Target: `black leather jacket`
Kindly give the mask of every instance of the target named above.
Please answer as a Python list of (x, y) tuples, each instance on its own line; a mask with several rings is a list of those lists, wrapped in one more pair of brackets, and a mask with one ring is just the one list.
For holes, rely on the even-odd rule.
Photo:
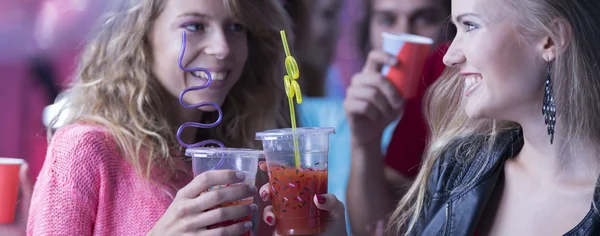
[[(519, 152), (523, 145), (521, 130), (510, 130), (499, 135), (492, 149), (481, 148), (473, 161), (466, 164), (457, 161), (456, 155), (460, 154), (460, 147), (449, 148), (447, 152), (435, 164), (428, 187), (428, 195), (423, 215), (416, 223), (415, 227), (409, 235), (425, 235), (429, 236), (442, 235), (472, 236), (491, 196), (502, 174), (505, 160), (513, 157)], [(570, 236), (579, 235), (600, 235), (600, 219), (592, 205), (590, 211), (577, 226), (565, 234)], [(456, 143), (479, 144), (485, 140), (481, 138), (472, 138)], [(598, 186), (593, 201), (600, 207), (600, 197)], [(483, 174), (477, 175), (477, 171), (484, 167)]]

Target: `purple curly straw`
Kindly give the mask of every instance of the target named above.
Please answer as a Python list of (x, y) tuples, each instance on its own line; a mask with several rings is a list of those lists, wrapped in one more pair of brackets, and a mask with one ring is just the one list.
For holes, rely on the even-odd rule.
[(179, 101), (181, 105), (185, 108), (190, 109), (195, 109), (206, 106), (212, 106), (217, 110), (219, 115), (217, 120), (214, 122), (209, 124), (193, 122), (187, 122), (180, 126), (177, 132), (176, 137), (178, 141), (183, 147), (188, 148), (202, 147), (211, 144), (220, 146), (222, 149), (224, 146), (222, 142), (212, 139), (203, 141), (193, 144), (188, 144), (182, 141), (180, 136), (183, 130), (188, 127), (193, 127), (207, 129), (216, 127), (221, 122), (223, 117), (221, 108), (215, 103), (205, 102), (197, 104), (188, 104), (184, 102), (183, 98), (185, 94), (189, 92), (194, 91), (205, 89), (210, 86), (212, 81), (212, 77), (210, 73), (207, 69), (203, 68), (185, 68), (182, 63), (186, 48), (186, 39), (187, 39), (185, 31), (182, 34), (182, 41), (181, 52), (178, 60), (178, 64), (181, 70), (192, 73), (193, 72), (201, 71), (206, 73), (208, 77), (208, 81), (205, 85), (192, 87), (187, 88), (182, 91), (179, 97)]

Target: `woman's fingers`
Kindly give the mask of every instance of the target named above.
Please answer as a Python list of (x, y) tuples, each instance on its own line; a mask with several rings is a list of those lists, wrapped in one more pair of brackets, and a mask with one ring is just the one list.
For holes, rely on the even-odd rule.
[(271, 226), (275, 226), (276, 224), (275, 214), (274, 214), (272, 206), (267, 206), (263, 211), (262, 217), (263, 217), (264, 222)]
[(181, 197), (191, 199), (198, 197), (202, 193), (207, 190), (212, 186), (216, 186), (223, 185), (239, 183), (245, 180), (246, 177), (244, 172), (239, 171), (227, 170), (214, 170), (210, 171), (207, 171), (195, 177), (190, 183), (177, 192), (177, 197)]
[(263, 185), (259, 191), (259, 194), (262, 200), (266, 202), (271, 200), (270, 195), (271, 197), (270, 188), (270, 184), (266, 183), (268, 184)]
[(247, 222), (242, 222), (234, 224), (229, 226), (216, 228), (214, 229), (204, 230), (203, 234), (202, 235), (212, 236), (233, 235), (240, 235), (252, 229), (252, 223), (249, 221), (245, 221)]
[(266, 161), (260, 161), (258, 164), (260, 170), (262, 170), (264, 172), (268, 172), (268, 168), (267, 163)]
[[(248, 205), (237, 205), (213, 209), (204, 213), (195, 216), (191, 223), (193, 226), (195, 221), (199, 223), (194, 225), (201, 226), (196, 229), (220, 223), (224, 223), (242, 219), (242, 218), (250, 216), (258, 210), (258, 206), (255, 204)], [(195, 230), (192, 228), (185, 229), (190, 231)]]
[(331, 214), (329, 214), (333, 221), (345, 220), (345, 208), (343, 203), (337, 199), (336, 195), (330, 194), (316, 194), (313, 199), (314, 202), (317, 208), (322, 210), (327, 211)]
[(218, 205), (247, 198), (252, 197), (258, 192), (256, 187), (252, 185), (236, 184), (232, 185), (218, 189), (211, 190), (203, 194), (192, 201), (190, 208), (196, 210), (191, 210), (192, 213), (199, 213), (210, 209)]

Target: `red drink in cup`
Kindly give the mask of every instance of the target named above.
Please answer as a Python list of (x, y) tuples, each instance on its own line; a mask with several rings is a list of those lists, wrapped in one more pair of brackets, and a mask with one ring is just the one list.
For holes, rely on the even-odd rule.
[[(242, 171), (246, 173), (246, 176), (244, 184), (251, 185), (255, 185), (255, 181), (258, 164), (258, 159), (263, 156), (263, 152), (259, 150), (230, 148), (192, 148), (186, 150), (186, 156), (192, 157), (192, 163), (194, 175), (196, 176), (206, 171), (213, 170), (231, 170)], [(254, 200), (252, 196), (248, 198), (239, 200), (218, 205), (212, 209), (237, 205), (248, 205), (253, 204)], [(247, 217), (235, 220), (223, 222), (207, 227), (209, 229), (223, 227), (242, 222), (251, 221), (252, 216), (248, 215)], [(213, 186), (208, 190), (206, 192), (229, 186), (225, 185), (223, 186)], [(247, 232), (241, 236), (250, 236), (250, 232)]]
[(21, 165), (24, 164), (24, 160), (20, 159), (6, 158), (0, 158), (0, 224), (12, 224), (14, 220), (15, 213), (17, 202), (19, 186), (19, 174)]
[(270, 167), (269, 176), (269, 181), (271, 185), (273, 209), (277, 216), (278, 231), (293, 235), (303, 235), (323, 232), (325, 228), (326, 213), (317, 209), (313, 200), (314, 195), (327, 193), (327, 170), (311, 170), (309, 169), (299, 170), (292, 167), (287, 169), (283, 167)]
[(309, 235), (324, 232), (327, 218), (327, 212), (317, 209), (313, 201), (315, 194), (327, 194), (327, 170), (329, 135), (335, 132), (333, 128), (298, 128), (294, 131), (286, 129), (271, 130), (257, 133), (257, 139), (262, 140), (267, 162), (269, 175), (269, 181), (271, 185), (271, 196), (273, 209), (277, 222), (277, 232), (282, 235)]

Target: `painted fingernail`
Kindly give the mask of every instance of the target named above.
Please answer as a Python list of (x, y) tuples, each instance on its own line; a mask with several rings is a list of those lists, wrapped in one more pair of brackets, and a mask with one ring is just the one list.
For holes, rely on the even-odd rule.
[(272, 216), (268, 216), (267, 215), (266, 220), (268, 224), (272, 224), (273, 222), (273, 217)]
[(248, 229), (252, 227), (252, 223), (250, 222), (245, 222), (243, 226), (244, 226), (245, 229)]
[(326, 200), (326, 198), (324, 196), (320, 195), (315, 195), (317, 196), (317, 200), (319, 204), (325, 204)]
[(252, 204), (250, 205), (249, 206), (251, 212), (256, 212), (258, 208), (259, 207), (255, 204)]
[(246, 176), (245, 173), (240, 171), (241, 172), (238, 172), (236, 173), (236, 177), (240, 180), (245, 180)]
[(260, 193), (260, 195), (263, 201), (266, 201), (267, 193), (264, 191)]
[(252, 185), (248, 185), (249, 188), (248, 191), (253, 194), (258, 192), (257, 188), (255, 187), (257, 186)]

